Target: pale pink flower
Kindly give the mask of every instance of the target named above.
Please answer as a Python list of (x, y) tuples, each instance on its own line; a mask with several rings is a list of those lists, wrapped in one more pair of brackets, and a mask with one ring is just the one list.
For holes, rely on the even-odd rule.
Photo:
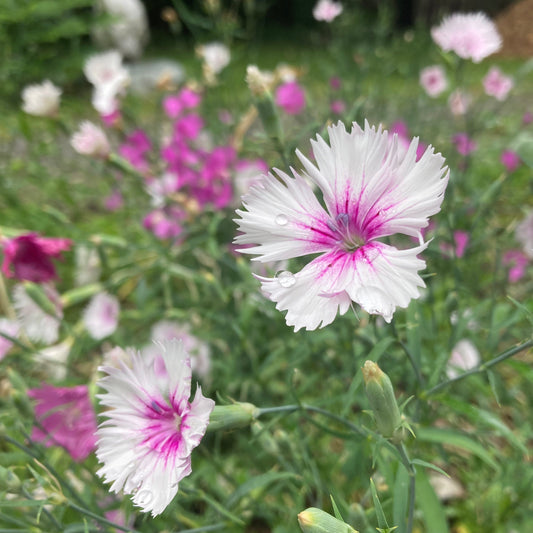
[(59, 329), (63, 314), (60, 296), (53, 286), (49, 284), (45, 284), (41, 285), (46, 296), (55, 310), (53, 315), (46, 312), (31, 298), (22, 284), (17, 284), (13, 289), (13, 302), (19, 324), (30, 340), (40, 343), (51, 344), (57, 341), (59, 334)]
[(193, 402), (189, 402), (191, 391), (191, 371), (190, 360), (181, 343), (175, 340), (161, 343), (161, 354), (162, 368), (156, 368), (156, 360), (145, 359), (141, 354), (132, 354), (131, 367), (121, 364), (120, 368), (104, 367), (99, 369), (107, 374), (98, 383), (107, 392), (98, 396), (101, 404), (107, 408), (102, 414), (108, 418), (99, 426), (96, 456), (103, 465), (96, 473), (112, 484), (111, 491), (132, 494), (133, 503), (153, 516), (161, 514), (177, 493), (179, 482), (191, 473), (191, 453), (200, 442), (206, 430), (214, 403), (211, 399), (205, 398), (198, 386)]
[(35, 84), (25, 87), (22, 92), (22, 107), (23, 111), (31, 115), (37, 116), (50, 117), (57, 115), (59, 108), (60, 98), (62, 90), (54, 85), (51, 81), (46, 80), (40, 84)]
[(525, 125), (527, 125), (533, 122), (533, 113), (528, 111), (526, 111), (523, 116), (522, 120), (522, 124)]
[(509, 173), (513, 172), (520, 166), (521, 160), (519, 156), (515, 151), (511, 150), (504, 150), (501, 155), (500, 160), (502, 164), (506, 167), (506, 169)]
[(533, 258), (533, 211), (530, 211), (521, 222), (517, 225), (515, 232), (515, 238), (521, 243), (524, 252), (528, 257)]
[(104, 199), (104, 205), (106, 209), (112, 212), (117, 210), (122, 207), (124, 202), (122, 193), (118, 189), (114, 189), (108, 197)]
[(480, 364), (481, 360), (478, 350), (470, 340), (464, 339), (455, 344), (447, 364), (446, 372), (448, 379), (453, 379), (463, 372), (474, 368)]
[(292, 115), (299, 114), (305, 107), (306, 103), (305, 98), (305, 94), (301, 86), (296, 81), (285, 83), (277, 87), (275, 95), (275, 102), (280, 107), (288, 114)]
[(124, 93), (130, 82), (130, 75), (128, 70), (123, 66), (121, 54), (115, 50), (109, 51), (91, 56), (85, 63), (83, 71), (87, 79), (94, 87), (92, 99), (92, 105), (101, 115), (106, 116), (111, 115), (118, 110), (118, 97)]
[(503, 74), (501, 70), (496, 66), (492, 66), (485, 77), (483, 79), (483, 85), (486, 94), (495, 98), (500, 101), (502, 101), (506, 99), (509, 92), (513, 87), (514, 83), (512, 78)]
[(78, 131), (74, 133), (71, 139), (71, 145), (77, 153), (81, 154), (106, 159), (109, 155), (111, 150), (109, 142), (105, 133), (101, 128), (89, 121), (85, 121), (80, 124)]
[(437, 97), (448, 88), (448, 83), (444, 68), (439, 65), (432, 65), (421, 70), (419, 80), (426, 93), (431, 97)]
[[(293, 171), (294, 178), (276, 169), (276, 174), (267, 174), (243, 199), (245, 210), (236, 211), (241, 218), (236, 220), (242, 233), (234, 240), (239, 245), (256, 245), (239, 251), (257, 255), (260, 262), (288, 259), (310, 254), (320, 254), (296, 274), (286, 271), (273, 278), (258, 277), (264, 291), (276, 303), (279, 310), (287, 310), (286, 321), (297, 330), (303, 327), (310, 330), (325, 326), (333, 321), (338, 312), (343, 315), (354, 301), (369, 313), (380, 315), (389, 323), (397, 306), (406, 308), (411, 299), (420, 297), (419, 288), (425, 285), (418, 273), (426, 264), (416, 256), (428, 246), (422, 242), (421, 230), (428, 225), (428, 217), (439, 211), (448, 179), (448, 173), (442, 156), (429, 147), (420, 159), (416, 161), (418, 139), (414, 139), (406, 153), (400, 155), (397, 141), (389, 144), (388, 132), (365, 125), (364, 131), (354, 122), (351, 132), (347, 132), (343, 123), (328, 128), (331, 147), (319, 136), (311, 143), (317, 166), (297, 151), (306, 172), (300, 174)], [(401, 250), (377, 240), (397, 233), (418, 237), (420, 245), (411, 249)], [(318, 187), (325, 206), (317, 199), (309, 182)]]
[(525, 273), (529, 259), (522, 251), (518, 250), (510, 250), (504, 253), (502, 260), (503, 265), (510, 266), (508, 274), (508, 279), (510, 283), (514, 283), (522, 279)]
[(458, 258), (462, 258), (470, 239), (470, 236), (468, 232), (460, 230), (456, 230), (453, 234), (455, 247), (455, 250), (450, 243), (441, 243), (440, 248), (442, 252), (446, 255), (450, 257), (454, 256)]
[(83, 313), (83, 321), (86, 328), (92, 338), (96, 340), (100, 340), (114, 333), (118, 325), (118, 321), (120, 310), (120, 305), (117, 298), (105, 292), (94, 295)]
[(189, 325), (180, 323), (176, 321), (162, 320), (153, 325), (151, 332), (151, 337), (154, 342), (143, 349), (143, 355), (150, 357), (161, 357), (161, 348), (159, 342), (170, 341), (174, 339), (178, 339), (183, 343), (183, 347), (190, 357), (192, 371), (200, 377), (204, 378), (208, 376), (210, 370), (211, 364), (210, 350), (208, 344), (192, 334)]
[(477, 142), (471, 139), (467, 134), (462, 132), (457, 134), (453, 136), (452, 140), (459, 154), (466, 156), (478, 149), (477, 148)]
[(34, 427), (32, 433), (32, 440), (43, 443), (47, 447), (55, 445), (63, 447), (72, 457), (76, 461), (84, 461), (95, 447), (96, 417), (88, 393), (88, 388), (85, 384), (72, 387), (54, 387), (50, 385), (43, 385), (42, 387), (28, 390), (28, 396), (37, 402), (35, 406), (35, 417), (40, 427)]
[(338, 115), (342, 115), (346, 110), (346, 104), (344, 100), (338, 99), (331, 101), (330, 107), (331, 111), (336, 114)]
[(472, 97), (468, 94), (458, 89), (451, 93), (448, 100), (448, 105), (451, 111), (454, 116), (460, 116), (465, 115), (468, 110), (470, 106), (472, 101)]
[(258, 159), (254, 160), (239, 160), (236, 165), (235, 171), (234, 184), (236, 195), (240, 199), (241, 196), (247, 193), (252, 185), (260, 181), (262, 174), (266, 174), (268, 171), (268, 164), (262, 159)]
[(445, 17), (439, 26), (432, 28), (431, 33), (433, 40), (445, 51), (453, 51), (460, 57), (464, 59), (470, 59), (476, 63), (496, 52), (501, 48), (502, 40), (494, 23), (482, 12), (476, 13), (458, 13)]
[(341, 14), (343, 10), (343, 7), (341, 3), (330, 0), (319, 0), (313, 9), (313, 17), (318, 21), (332, 22), (335, 18)]
[(16, 338), (18, 333), (19, 328), (19, 324), (15, 320), (11, 320), (7, 318), (0, 318), (0, 360), (2, 360), (11, 348), (14, 342), (2, 335), (4, 334), (9, 337)]

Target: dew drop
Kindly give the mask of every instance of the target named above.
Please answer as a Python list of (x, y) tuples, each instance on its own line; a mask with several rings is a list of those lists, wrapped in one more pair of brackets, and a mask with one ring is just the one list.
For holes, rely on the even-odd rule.
[(287, 271), (283, 271), (278, 274), (277, 278), (280, 285), (284, 288), (289, 288), (293, 286), (296, 282), (296, 278), (295, 277), (291, 272)]
[(286, 215), (282, 214), (280, 214), (276, 216), (275, 221), (279, 226), (284, 226), (288, 223), (288, 219)]
[(148, 505), (152, 503), (153, 497), (153, 495), (151, 491), (147, 490), (142, 490), (137, 493), (137, 498), (139, 505)]

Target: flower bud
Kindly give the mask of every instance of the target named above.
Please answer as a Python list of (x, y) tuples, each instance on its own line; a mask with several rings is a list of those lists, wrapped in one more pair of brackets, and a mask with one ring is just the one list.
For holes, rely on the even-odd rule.
[(25, 292), (38, 307), (47, 314), (57, 318), (58, 315), (58, 308), (56, 303), (52, 302), (44, 288), (39, 284), (27, 281), (23, 283)]
[(311, 507), (301, 512), (298, 516), (298, 520), (301, 530), (305, 533), (358, 533), (351, 526), (345, 523), (320, 509)]
[(0, 491), (6, 491), (12, 493), (18, 493), (21, 486), (21, 482), (19, 478), (15, 475), (13, 471), (2, 466), (0, 466)]
[(222, 406), (215, 406), (211, 413), (208, 427), (208, 431), (213, 431), (229, 429), (234, 429), (249, 426), (256, 416), (257, 408), (253, 404), (236, 402), (234, 404)]
[(369, 402), (374, 414), (378, 431), (385, 437), (392, 437), (401, 424), (401, 415), (395, 397), (392, 385), (388, 376), (381, 370), (377, 364), (371, 361), (366, 361), (362, 369), (366, 392)]

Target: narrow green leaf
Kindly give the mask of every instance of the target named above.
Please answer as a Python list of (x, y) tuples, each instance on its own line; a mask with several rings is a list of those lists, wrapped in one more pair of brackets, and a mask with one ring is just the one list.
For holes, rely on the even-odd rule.
[(335, 517), (339, 520), (343, 522), (344, 522), (344, 520), (340, 512), (332, 495), (330, 495), (330, 497), (332, 504), (333, 509)]
[(375, 510), (379, 528), (384, 529), (389, 527), (378, 495), (377, 490), (374, 483), (372, 479), (370, 479), (370, 484), (371, 492)]
[(416, 464), (424, 467), (429, 468), (449, 478), (450, 477), (444, 470), (433, 464), (419, 459), (414, 459), (410, 461), (414, 464)]
[(421, 512), (426, 526), (426, 531), (433, 533), (449, 533), (449, 530), (444, 509), (428, 479), (426, 474), (422, 469), (418, 469), (416, 476), (416, 497), (417, 505)]
[(393, 522), (398, 525), (397, 533), (405, 533), (407, 524), (406, 520), (408, 504), (408, 499), (409, 493), (408, 489), (409, 481), (409, 475), (405, 467), (400, 463), (397, 470), (394, 486), (393, 499)]

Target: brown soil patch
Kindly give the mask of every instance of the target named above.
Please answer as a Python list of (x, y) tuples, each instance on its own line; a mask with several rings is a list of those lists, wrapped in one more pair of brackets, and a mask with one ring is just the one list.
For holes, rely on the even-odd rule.
[(499, 54), (508, 57), (519, 57), (528, 58), (533, 57), (533, 0), (521, 0), (512, 4), (498, 15), (495, 20), (496, 23), (503, 40), (503, 47)]

